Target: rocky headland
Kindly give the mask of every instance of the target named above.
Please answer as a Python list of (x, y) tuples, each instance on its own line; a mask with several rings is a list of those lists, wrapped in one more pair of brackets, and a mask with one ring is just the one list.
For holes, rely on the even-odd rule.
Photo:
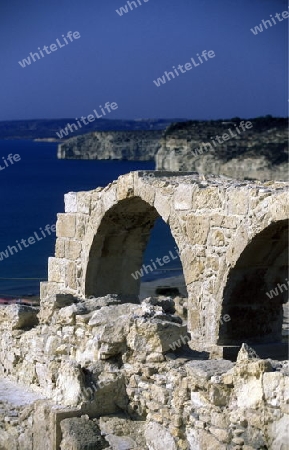
[[(54, 142), (55, 141), (63, 141), (56, 135), (60, 130), (65, 128), (67, 125), (75, 122), (75, 118), (65, 118), (61, 119), (41, 119), (6, 121), (0, 121), (0, 139), (26, 139), (30, 140)], [(108, 119), (99, 118), (93, 122), (91, 122), (81, 128), (78, 129), (77, 134), (80, 135), (89, 133), (95, 131), (121, 131), (125, 130), (129, 131), (136, 130), (164, 130), (173, 122), (185, 120), (183, 119), (140, 119), (130, 120)]]
[(272, 180), (288, 180), (288, 123), (287, 119), (268, 117), (244, 120), (237, 118), (225, 121), (193, 121), (172, 123), (165, 131), (106, 131), (90, 133), (85, 135), (74, 137), (60, 144), (58, 150), (58, 158), (136, 160), (155, 160), (157, 170), (162, 170), (182, 172), (190, 172), (195, 171), (204, 175), (208, 174), (221, 175), (236, 179), (255, 179), (263, 181)]
[(156, 131), (137, 130), (133, 131), (103, 131), (95, 132), (69, 139), (63, 143), (59, 144), (57, 155), (59, 159), (85, 159), (104, 160), (108, 159), (121, 160), (133, 160), (146, 161), (153, 160), (161, 145), (160, 141), (162, 135), (162, 131)]
[(164, 134), (161, 147), (156, 157), (156, 169), (174, 171), (196, 171), (204, 175), (209, 174), (221, 175), (236, 179), (279, 180), (288, 180), (288, 119), (268, 118), (249, 119), (248, 120), (234, 119), (227, 121), (216, 121), (202, 122), (192, 121), (173, 124), (167, 128)]

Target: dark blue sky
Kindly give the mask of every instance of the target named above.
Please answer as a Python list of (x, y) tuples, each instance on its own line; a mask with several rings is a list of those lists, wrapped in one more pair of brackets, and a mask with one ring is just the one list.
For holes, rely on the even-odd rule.
[[(126, 0), (51, 0), (47, 1), (29, 0), (0, 0), (0, 120), (76, 117), (89, 114), (100, 105), (108, 101), (118, 103), (119, 108), (108, 116), (112, 119), (162, 118), (218, 119), (238, 116), (246, 118), (269, 114), (287, 117), (288, 101), (288, 43), (288, 18), (282, 21), (255, 36), (250, 30), (263, 20), (289, 9), (286, 0), (175, 0), (138, 0), (142, 5), (121, 17), (114, 11), (126, 4)], [(153, 84), (153, 80), (161, 76), (175, 65), (184, 64), (204, 50), (212, 50), (217, 54), (214, 58), (158, 88)], [(69, 31), (79, 31), (81, 38), (24, 68), (17, 62), (44, 45), (49, 46)]]

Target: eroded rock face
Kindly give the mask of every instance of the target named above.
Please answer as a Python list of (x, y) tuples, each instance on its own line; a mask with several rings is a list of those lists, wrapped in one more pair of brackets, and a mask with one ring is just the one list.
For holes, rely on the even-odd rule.
[[(243, 131), (239, 126), (242, 119), (224, 122), (220, 121), (202, 122), (194, 121), (171, 124), (164, 134), (161, 147), (156, 156), (156, 169), (172, 171), (196, 171), (202, 174), (208, 174), (221, 175), (237, 179), (278, 180), (288, 180), (288, 124), (286, 119), (262, 118), (243, 122)], [(240, 134), (236, 131), (236, 127), (240, 130)], [(248, 123), (248, 128), (244, 125)], [(225, 134), (224, 139), (221, 138)]]
[[(237, 118), (230, 121), (194, 121), (173, 123), (164, 132), (158, 131), (117, 131), (95, 132), (71, 138), (58, 146), (58, 158), (71, 159), (89, 159), (156, 160), (156, 170), (184, 172), (196, 171), (202, 174), (222, 175), (237, 179), (280, 180), (288, 180), (288, 136), (286, 119), (272, 118), (260, 118), (243, 121)], [(243, 128), (239, 127), (241, 121)], [(248, 129), (243, 125), (248, 124)], [(222, 139), (225, 132), (226, 136)]]
[(144, 161), (153, 160), (155, 155), (160, 147), (160, 139), (162, 135), (162, 131), (138, 131), (119, 131), (95, 132), (71, 138), (58, 146), (58, 159), (94, 159), (101, 160), (105, 159), (126, 160), (140, 160)]

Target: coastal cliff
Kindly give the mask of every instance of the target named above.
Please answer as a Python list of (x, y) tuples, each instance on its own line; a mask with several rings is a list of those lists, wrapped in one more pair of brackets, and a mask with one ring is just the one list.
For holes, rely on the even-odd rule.
[(58, 153), (57, 155), (59, 159), (93, 159), (100, 160), (104, 159), (127, 160), (135, 160), (144, 161), (153, 160), (161, 145), (160, 141), (162, 135), (162, 131), (140, 131), (107, 131), (90, 133), (86, 135), (73, 137), (58, 146)]
[(165, 130), (99, 131), (71, 138), (58, 145), (58, 159), (108, 159), (146, 161), (156, 159), (156, 170), (161, 170), (181, 172), (190, 172), (195, 171), (204, 175), (208, 174), (221, 175), (236, 179), (279, 180), (288, 180), (288, 142), (287, 119), (268, 116), (247, 120), (236, 118), (226, 121), (199, 121), (177, 122), (172, 124)]
[(237, 179), (278, 180), (288, 180), (288, 142), (287, 119), (270, 118), (251, 119), (242, 123), (241, 119), (233, 119), (229, 121), (212, 121), (206, 122), (194, 121), (172, 124), (164, 134), (161, 147), (156, 156), (156, 169), (172, 171), (196, 171), (202, 174), (210, 174), (221, 175)]

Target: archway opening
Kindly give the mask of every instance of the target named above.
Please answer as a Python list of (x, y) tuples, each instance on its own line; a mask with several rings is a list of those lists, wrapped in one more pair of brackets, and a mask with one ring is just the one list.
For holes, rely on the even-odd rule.
[[(105, 214), (94, 238), (90, 251), (86, 275), (85, 295), (98, 297), (110, 294), (119, 294), (132, 301), (137, 298), (141, 299), (151, 295), (160, 294), (169, 295), (173, 293), (181, 293), (185, 291), (182, 269), (177, 247), (168, 225), (163, 222), (155, 208), (151, 206), (139, 197), (135, 197), (118, 202)], [(177, 291), (169, 290), (157, 293), (158, 288), (175, 287), (171, 285), (167, 286), (167, 279), (175, 274), (178, 276), (179, 286), (183, 286), (181, 290), (176, 285)], [(166, 286), (162, 286), (160, 279), (165, 278)]]
[(239, 345), (244, 342), (252, 346), (259, 345), (281, 344), (285, 337), (286, 331), (286, 318), (284, 312), (284, 306), (288, 300), (288, 220), (274, 222), (257, 235), (253, 239), (243, 252), (236, 264), (230, 271), (224, 293), (221, 317), (230, 316), (228, 321), (220, 320), (219, 336), (218, 345)]

